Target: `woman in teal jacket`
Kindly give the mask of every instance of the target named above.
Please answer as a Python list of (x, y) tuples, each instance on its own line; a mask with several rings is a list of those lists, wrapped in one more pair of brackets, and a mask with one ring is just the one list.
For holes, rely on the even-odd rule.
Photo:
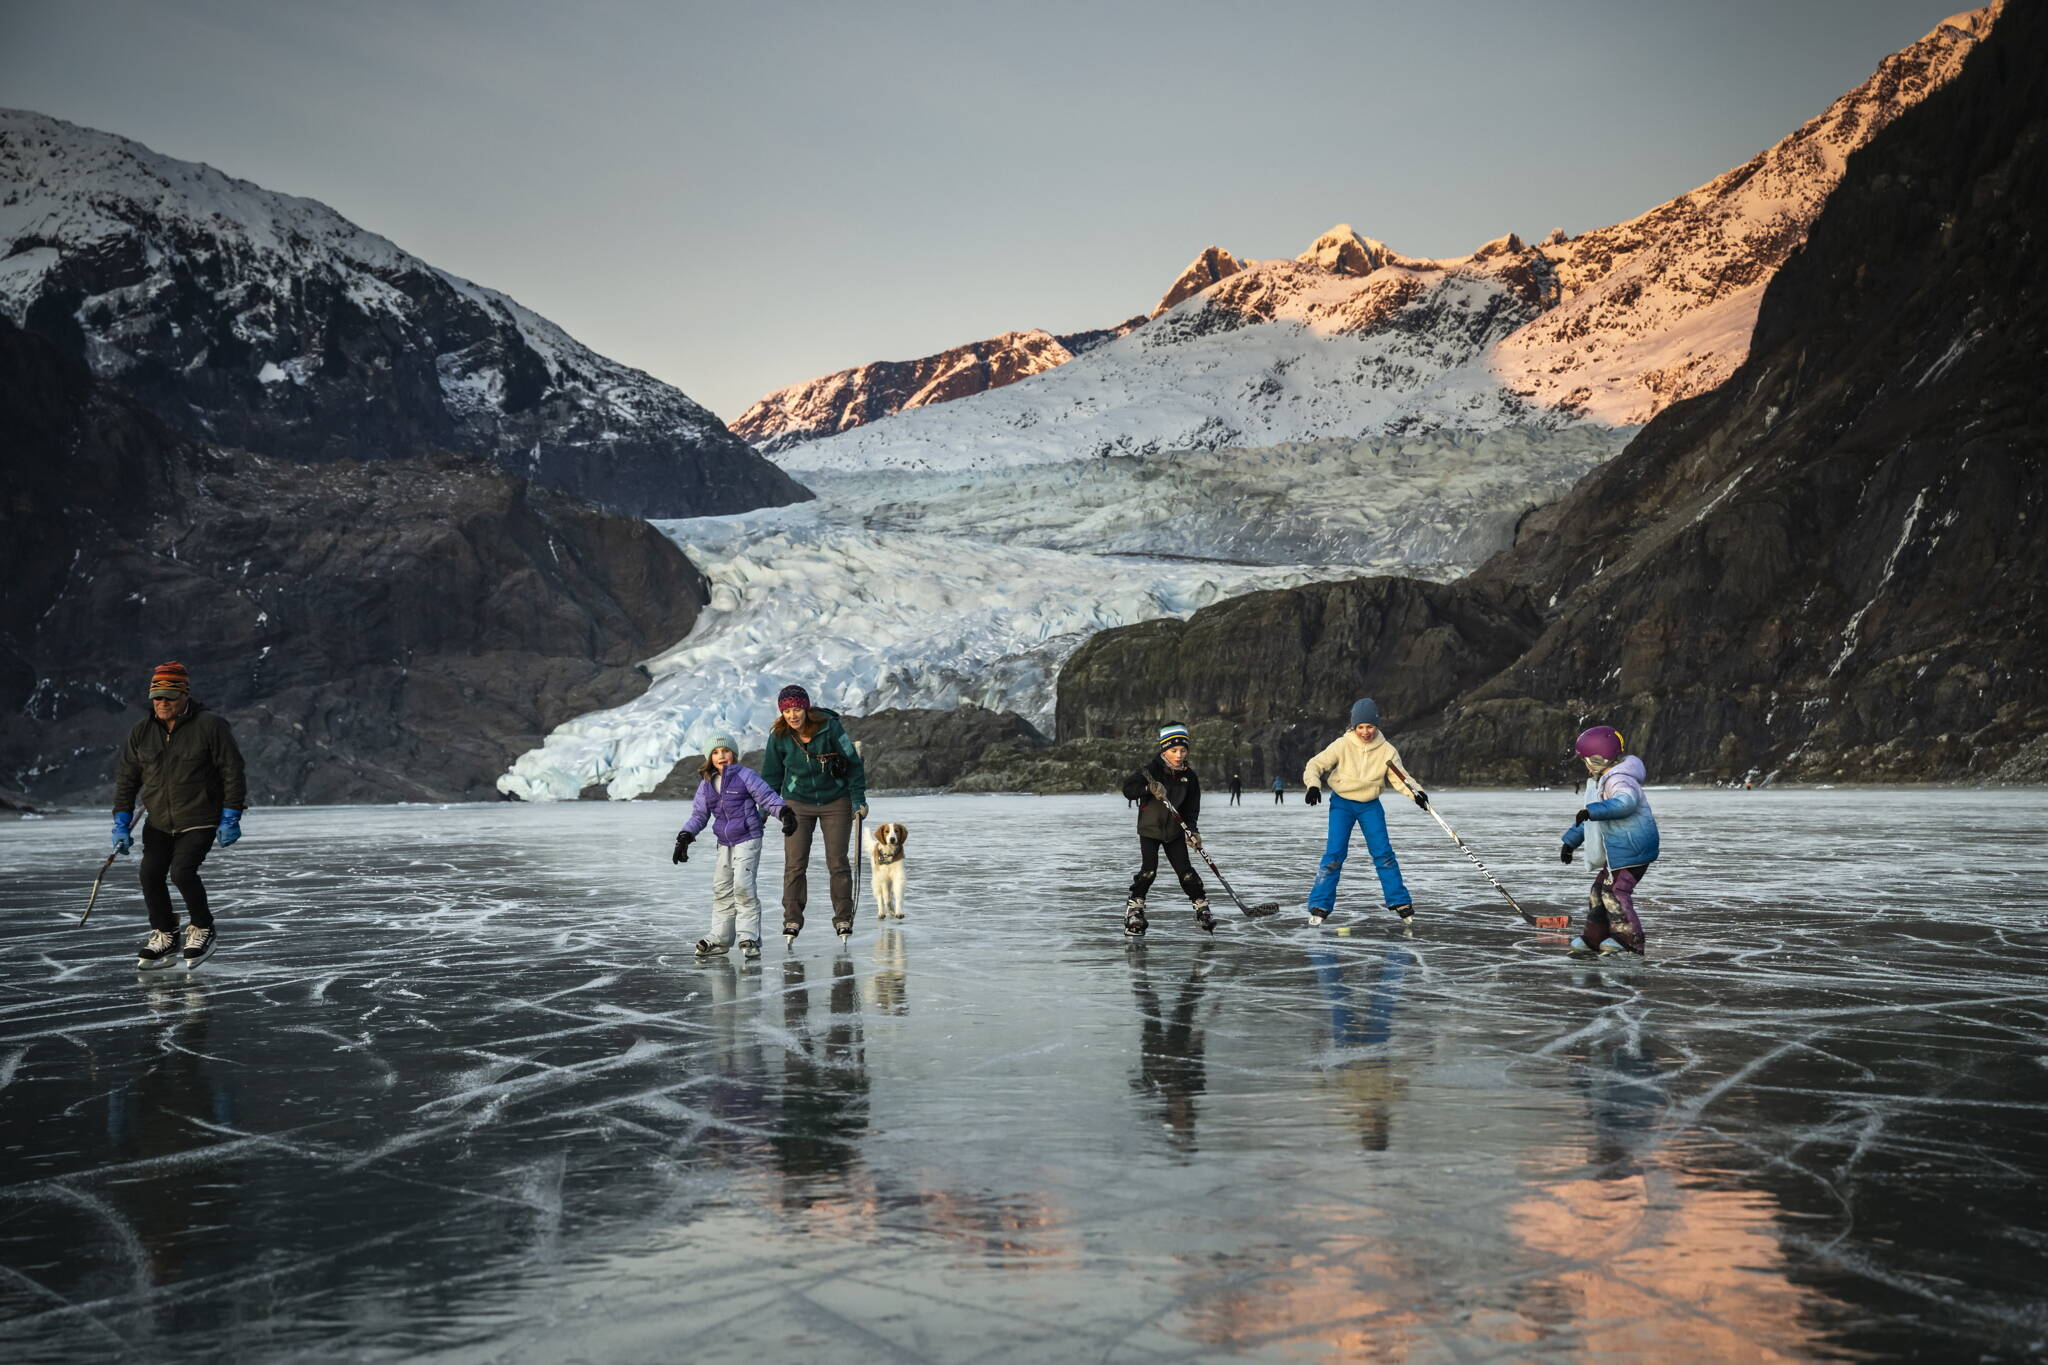
[(770, 732), (760, 776), (783, 799), (784, 862), (783, 927), (786, 943), (792, 942), (804, 925), (808, 887), (807, 868), (815, 830), (823, 826), (834, 930), (843, 939), (851, 936), (853, 921), (853, 872), (849, 852), (853, 822), (867, 814), (864, 763), (835, 712), (812, 707), (806, 690), (792, 683), (778, 694), (779, 717)]

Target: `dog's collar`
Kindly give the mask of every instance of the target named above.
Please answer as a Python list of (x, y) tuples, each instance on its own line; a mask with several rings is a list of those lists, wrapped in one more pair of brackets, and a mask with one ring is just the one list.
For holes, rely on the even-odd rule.
[(893, 853), (885, 853), (880, 846), (876, 846), (874, 860), (879, 865), (887, 865), (902, 860), (903, 852), (900, 847)]

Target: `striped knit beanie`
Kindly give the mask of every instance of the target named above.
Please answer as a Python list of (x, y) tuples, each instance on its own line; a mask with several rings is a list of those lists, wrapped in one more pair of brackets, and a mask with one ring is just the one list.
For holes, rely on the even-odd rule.
[(782, 688), (777, 697), (777, 710), (783, 709), (793, 704), (807, 708), (810, 706), (810, 696), (801, 685), (791, 684)]
[(1160, 728), (1158, 732), (1158, 750), (1162, 753), (1173, 747), (1192, 747), (1189, 733), (1184, 725), (1176, 724)]
[(181, 662), (170, 661), (159, 664), (152, 672), (148, 694), (149, 699), (178, 698), (189, 696), (190, 684), (186, 667)]

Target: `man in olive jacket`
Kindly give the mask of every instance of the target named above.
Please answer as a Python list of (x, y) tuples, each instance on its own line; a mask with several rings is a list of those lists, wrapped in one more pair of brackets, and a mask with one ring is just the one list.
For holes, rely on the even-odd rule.
[(186, 668), (179, 662), (166, 662), (153, 671), (148, 695), (152, 714), (134, 727), (120, 751), (113, 804), (112, 846), (125, 855), (133, 846), (133, 810), (138, 791), (146, 809), (139, 880), (153, 930), (138, 954), (139, 969), (168, 967), (179, 956), (178, 925), (166, 882), (177, 885), (189, 917), (181, 953), (188, 968), (197, 967), (212, 951), (216, 941), (214, 921), (198, 869), (217, 840), (223, 848), (240, 838), (240, 818), (246, 806), (245, 765), (227, 722), (192, 697)]

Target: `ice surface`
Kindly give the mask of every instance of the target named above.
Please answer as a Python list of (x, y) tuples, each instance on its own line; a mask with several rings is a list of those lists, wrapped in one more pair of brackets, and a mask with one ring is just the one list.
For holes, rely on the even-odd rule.
[[(876, 815), (909, 826), (907, 920), (882, 929), (864, 915), (850, 949), (815, 928), (754, 966), (690, 958), (707, 921), (705, 860), (667, 862), (681, 806), (665, 803), (254, 811), (243, 842), (208, 859), (226, 944), (201, 973), (133, 973), (142, 920), (126, 862), (84, 929), (75, 922), (105, 842), (100, 814), (0, 825), (0, 1152), (0, 1360), (979, 1361), (2020, 1358), (2045, 1349), (2048, 1270), (2048, 793), (1660, 791), (1667, 853), (1643, 886), (1651, 959), (1583, 965), (1513, 919), (1425, 815), (1392, 802), (1389, 821), (1421, 914), (1405, 937), (1375, 905), (1361, 854), (1331, 927), (1310, 932), (1296, 916), (1320, 844), (1321, 812), (1213, 797), (1203, 827), (1238, 890), (1290, 910), (1201, 940), (1162, 887), (1148, 945), (1127, 949), (1117, 927), (1136, 844), (1120, 797), (878, 797)], [(1575, 904), (1584, 880), (1552, 851), (1576, 797), (1556, 792), (1439, 791), (1439, 808), (1526, 903)]]

